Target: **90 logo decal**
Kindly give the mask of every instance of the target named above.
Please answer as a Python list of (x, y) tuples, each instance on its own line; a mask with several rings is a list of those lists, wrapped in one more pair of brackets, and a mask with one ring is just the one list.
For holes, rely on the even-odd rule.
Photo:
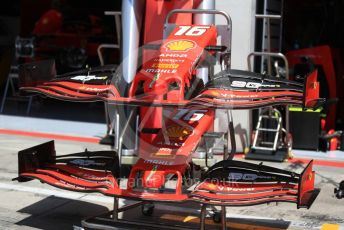
[(253, 82), (237, 81), (233, 81), (231, 84), (232, 87), (245, 88), (252, 88), (256, 89), (262, 86), (262, 84), (260, 83)]
[(261, 87), (268, 88), (266, 87), (275, 88), (280, 88), (281, 86), (277, 84), (265, 84), (254, 82), (237, 81), (233, 81), (231, 84), (232, 87), (242, 88), (246, 88), (257, 89)]

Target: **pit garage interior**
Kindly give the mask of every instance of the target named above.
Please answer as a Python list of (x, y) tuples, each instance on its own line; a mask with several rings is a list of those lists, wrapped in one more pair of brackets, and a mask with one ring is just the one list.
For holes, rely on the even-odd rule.
[[(344, 79), (344, 0), (225, 0), (193, 0), (104, 0), (99, 2), (91, 0), (4, 0), (0, 9), (0, 195), (0, 229), (226, 229), (344, 229)], [(146, 113), (147, 104), (136, 112), (128, 106), (120, 113), (116, 104), (100, 100), (86, 101), (75, 101), (20, 90), (26, 83), (23, 79), (35, 79), (35, 72), (25, 73), (26, 68), (42, 68), (50, 74), (64, 78), (73, 72), (73, 77), (83, 77), (82, 84), (87, 81), (85, 77), (98, 76), (98, 66), (106, 67), (111, 76), (120, 76), (124, 79), (118, 88), (122, 96), (128, 93), (136, 73), (145, 68), (144, 63), (147, 57), (162, 47), (167, 50), (163, 37), (167, 27), (164, 23), (170, 11), (179, 8), (205, 11), (220, 10), (227, 13), (231, 20), (229, 40), (217, 37), (214, 45), (205, 47), (210, 57), (215, 57), (214, 66), (208, 69), (202, 66), (194, 70), (197, 79), (202, 79), (205, 87), (208, 80), (223, 70), (217, 59), (217, 52), (229, 51), (230, 61), (226, 68), (255, 72), (267, 78), (288, 79), (302, 86), (311, 72), (316, 71), (320, 88), (318, 97), (326, 99), (310, 108), (305, 108), (305, 97), (298, 103), (255, 108), (226, 110), (232, 112), (215, 112), (211, 134), (204, 133), (192, 157), (194, 177), (205, 172), (222, 159), (225, 151), (236, 161), (268, 166), (289, 171), (293, 180), (296, 174), (301, 177), (309, 162), (313, 160), (315, 199), (308, 208), (299, 208), (300, 204), (272, 201), (250, 206), (242, 205), (203, 205), (193, 201), (187, 202), (165, 202), (143, 201), (135, 206), (137, 201), (106, 194), (94, 184), (94, 189), (83, 193), (76, 182), (73, 189), (51, 185), (43, 179), (21, 183), (23, 167), (19, 166), (21, 159), (17, 153), (42, 144), (54, 140), (56, 155), (99, 151), (120, 153), (118, 173), (119, 190), (123, 189), (130, 180), (130, 171), (140, 158), (138, 151), (141, 142), (150, 140), (150, 135), (158, 135), (159, 129), (155, 121), (162, 118), (148, 115), (143, 120), (153, 127), (140, 127), (142, 113)], [(186, 12), (189, 16), (172, 17), (173, 26), (185, 25), (188, 20), (197, 25), (226, 25), (226, 17), (220, 15), (204, 17)], [(170, 138), (176, 138), (175, 146), (189, 130), (167, 129)], [(245, 82), (247, 92), (254, 88), (258, 93), (257, 81)], [(176, 115), (193, 119), (199, 115), (181, 112)], [(188, 60), (171, 63), (166, 69), (181, 65)], [(182, 30), (184, 42), (192, 40), (185, 35), (188, 29)], [(39, 76), (39, 81), (50, 81), (49, 76)], [(145, 163), (164, 164), (164, 160), (152, 162), (146, 159)], [(155, 72), (154, 81), (159, 81), (161, 73)], [(157, 113), (162, 109), (158, 106), (151, 109)], [(122, 207), (119, 213), (113, 214), (117, 206)], [(227, 60), (225, 55), (218, 57), (220, 61)], [(170, 175), (173, 186), (177, 179)], [(35, 161), (24, 164), (40, 165)], [(216, 43), (227, 42), (228, 46)], [(132, 132), (122, 132), (128, 128)], [(110, 216), (98, 216), (104, 213)], [(236, 84), (244, 82), (239, 79)], [(52, 152), (50, 148), (44, 151)]]

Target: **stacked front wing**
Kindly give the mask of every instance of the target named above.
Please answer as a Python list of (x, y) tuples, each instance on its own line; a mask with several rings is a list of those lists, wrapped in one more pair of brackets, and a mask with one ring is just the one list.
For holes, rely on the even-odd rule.
[(309, 208), (319, 192), (314, 187), (314, 173), (312, 170), (312, 162), (310, 162), (301, 174), (294, 173), (267, 166), (248, 163), (230, 160), (222, 161), (216, 164), (209, 169), (202, 179), (192, 191), (178, 194), (171, 193), (137, 192), (131, 189), (120, 189), (117, 182), (116, 175), (119, 170), (117, 157), (115, 152), (107, 151), (92, 152), (84, 151), (86, 152), (60, 156), (55, 156), (54, 142), (52, 141), (19, 152), (19, 177), (15, 179), (21, 182), (33, 179), (38, 179), (43, 182), (63, 189), (81, 192), (98, 192), (110, 196), (141, 200), (170, 201), (178, 202), (191, 201), (207, 204), (230, 206), (238, 206), (253, 205), (272, 202), (287, 202), (296, 203), (298, 208), (304, 207)]
[(207, 84), (204, 91), (188, 103), (189, 105), (207, 107), (211, 107), (221, 109), (252, 109), (277, 105), (298, 105), (307, 108), (312, 108), (321, 104), (323, 100), (319, 98), (319, 85), (317, 81), (317, 73), (316, 71), (307, 76), (303, 84), (278, 78), (241, 70), (227, 70), (220, 73), (211, 81)]
[(239, 206), (254, 205), (272, 202), (286, 202), (297, 203), (298, 208), (303, 207), (309, 208), (318, 194), (319, 190), (314, 190), (314, 173), (312, 169), (313, 162), (311, 161), (304, 170), (302, 174), (293, 173), (288, 171), (262, 165), (258, 165), (236, 161), (222, 161), (211, 167), (206, 174), (203, 182), (199, 184), (191, 194), (192, 199), (203, 203), (216, 205), (233, 206)]
[(53, 186), (68, 190), (83, 192), (99, 192), (108, 195), (112, 195), (119, 194), (119, 188), (115, 176), (119, 170), (118, 165), (118, 161), (114, 152), (110, 151), (87, 152), (79, 153), (62, 156), (56, 156), (55, 153), (54, 142), (52, 141), (23, 150), (18, 153), (19, 173), (18, 181), (23, 182), (33, 179), (38, 179)]
[[(59, 188), (82, 192), (98, 192), (111, 196), (142, 200), (169, 201), (177, 202), (192, 201), (207, 204), (235, 206), (242, 205), (252, 205), (270, 202), (290, 202), (295, 203), (300, 207), (309, 207), (318, 193), (314, 188), (314, 173), (312, 169), (312, 162), (306, 167), (302, 174), (298, 174), (270, 167), (229, 160), (222, 161), (211, 167), (192, 191), (183, 191), (182, 186), (182, 174), (188, 164), (182, 163), (179, 171), (173, 166), (141, 160), (142, 171), (147, 171), (146, 184), (152, 191), (144, 190), (139, 192), (129, 185), (126, 189), (120, 189), (116, 177), (120, 170), (117, 153), (110, 151), (84, 152), (61, 156), (56, 156), (53, 142), (49, 142), (19, 152), (19, 181), (25, 181), (35, 178)], [(235, 70), (227, 70), (219, 73), (194, 97), (187, 100), (172, 100), (166, 95), (150, 94), (135, 94), (131, 97), (122, 97), (117, 83), (118, 77), (114, 67), (103, 67), (92, 70), (88, 69), (60, 76), (54, 76), (53, 67), (44, 63), (46, 75), (41, 71), (39, 62), (21, 66), (21, 90), (26, 93), (37, 93), (58, 99), (72, 101), (102, 101), (117, 105), (142, 106), (182, 106), (179, 108), (207, 108), (207, 119), (211, 119), (209, 109), (251, 109), (275, 105), (291, 104), (300, 105), (307, 108), (317, 106), (323, 101), (318, 99), (319, 95), (319, 85), (316, 79), (317, 75), (315, 71), (308, 76), (303, 84), (245, 71)], [(172, 174), (177, 173), (178, 178), (175, 192), (155, 192), (161, 184), (150, 184), (154, 178), (166, 174), (169, 169)], [(192, 152), (193, 144), (197, 142), (200, 137), (186, 144), (189, 150), (184, 149), (182, 155), (189, 157)], [(141, 88), (133, 88), (131, 92), (141, 92)], [(203, 131), (197, 126), (200, 135), (206, 132), (205, 126)], [(140, 87), (138, 83), (130, 87)], [(167, 145), (166, 149), (170, 152), (171, 148)], [(170, 90), (168, 86), (160, 88)], [(171, 92), (160, 91), (162, 94)]]
[[(111, 82), (116, 70), (115, 66), (104, 66), (93, 69), (87, 69), (56, 76), (49, 73), (54, 69), (54, 62), (42, 62), (30, 63), (20, 66), (20, 76), (21, 92), (26, 93), (35, 93), (40, 94), (57, 99), (62, 100), (81, 102), (103, 101), (121, 99), (120, 94), (114, 82)], [(45, 67), (50, 64), (50, 68)], [(46, 77), (47, 74), (50, 77)]]
[(218, 109), (252, 109), (276, 105), (284, 105), (289, 104), (298, 105), (309, 108), (318, 106), (322, 101), (319, 97), (319, 85), (317, 81), (317, 72), (315, 71), (307, 77), (304, 84), (246, 71), (236, 70), (227, 70), (219, 73), (208, 83), (200, 94), (189, 100), (168, 100), (163, 97), (156, 98), (154, 95), (142, 95), (131, 97), (122, 97), (117, 82), (117, 76), (114, 68), (102, 67), (97, 69), (80, 71), (56, 77), (48, 81), (43, 82), (31, 79), (26, 71), (26, 76), (20, 76), (24, 80), (21, 88), (22, 92), (29, 93), (39, 93), (54, 98), (62, 100), (81, 102), (103, 101), (111, 104), (137, 106), (174, 106), (197, 107), (204, 107)]

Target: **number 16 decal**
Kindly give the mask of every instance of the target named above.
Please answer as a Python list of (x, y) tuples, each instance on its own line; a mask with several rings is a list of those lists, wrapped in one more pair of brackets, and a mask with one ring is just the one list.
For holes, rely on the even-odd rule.
[(181, 36), (183, 35), (190, 36), (200, 36), (204, 34), (210, 27), (208, 26), (179, 26), (179, 30), (173, 35), (177, 36)]
[(196, 110), (182, 109), (178, 109), (178, 113), (173, 117), (173, 120), (178, 120), (182, 118), (183, 118), (184, 121), (199, 121), (205, 114), (209, 110)]

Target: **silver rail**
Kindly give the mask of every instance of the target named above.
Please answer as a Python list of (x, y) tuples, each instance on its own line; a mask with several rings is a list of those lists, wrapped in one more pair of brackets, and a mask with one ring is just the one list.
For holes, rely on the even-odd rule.
[[(281, 16), (279, 15), (256, 15), (256, 18), (263, 19), (263, 20), (266, 19), (267, 21), (267, 28), (266, 26), (267, 34), (267, 52), (271, 52), (271, 33), (270, 28), (271, 20), (281, 20)], [(271, 76), (272, 69), (271, 62), (271, 56), (268, 56), (268, 72)]]
[(105, 11), (104, 14), (108, 16), (114, 16), (115, 18), (115, 23), (116, 33), (118, 44), (120, 44), (121, 38), (121, 17), (122, 13), (119, 11)]
[[(282, 59), (285, 63), (286, 75), (286, 79), (289, 80), (289, 66), (287, 58), (281, 53), (263, 52), (253, 52), (249, 54), (247, 58), (248, 69), (249, 71), (253, 71), (251, 60), (253, 56), (258, 56), (265, 57), (263, 56), (272, 57), (276, 57)], [(271, 72), (268, 73), (271, 75)]]
[[(255, 56), (260, 56), (277, 57), (283, 60), (285, 64), (285, 69), (286, 79), (289, 80), (289, 65), (286, 56), (281, 53), (262, 52), (253, 52), (248, 55), (247, 60), (248, 66), (248, 70), (251, 71), (253, 70), (251, 62), (252, 57)], [(285, 128), (288, 133), (289, 133), (290, 129), (289, 124), (289, 107), (287, 104), (286, 108), (285, 117)]]
[(221, 15), (226, 18), (227, 24), (231, 29), (232, 27), (232, 22), (231, 18), (226, 12), (217, 10), (212, 10), (194, 9), (187, 10), (181, 9), (177, 9), (169, 12), (165, 20), (165, 24), (168, 24), (169, 22), (170, 17), (175, 14), (185, 13), (198, 14), (216, 14)]
[(119, 163), (121, 167), (122, 150), (123, 146), (122, 147), (123, 143), (123, 138), (129, 126), (134, 115), (135, 110), (133, 108), (130, 113), (126, 123), (125, 124), (121, 134), (119, 138), (119, 149), (118, 151)]

